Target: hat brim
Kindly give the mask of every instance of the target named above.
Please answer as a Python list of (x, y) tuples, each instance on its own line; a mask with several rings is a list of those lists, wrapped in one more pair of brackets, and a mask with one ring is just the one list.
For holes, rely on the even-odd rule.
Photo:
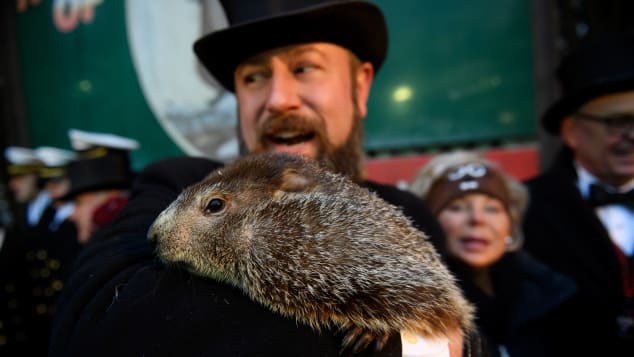
[(387, 26), (381, 10), (373, 4), (367, 2), (347, 1), (312, 7), (261, 20), (240, 24), (208, 34), (194, 43), (194, 51), (207, 70), (228, 90), (234, 92), (234, 72), (239, 63), (260, 52), (289, 45), (312, 42), (327, 42), (337, 44), (350, 50), (362, 60), (372, 63), (377, 72), (386, 57), (388, 43)]
[(563, 97), (553, 103), (545, 112), (542, 117), (542, 126), (548, 132), (554, 135), (559, 135), (562, 121), (567, 116), (574, 112), (580, 107), (590, 100), (599, 96), (634, 89), (634, 72), (620, 78), (611, 78), (602, 82), (599, 81), (590, 87), (578, 91), (572, 94)]

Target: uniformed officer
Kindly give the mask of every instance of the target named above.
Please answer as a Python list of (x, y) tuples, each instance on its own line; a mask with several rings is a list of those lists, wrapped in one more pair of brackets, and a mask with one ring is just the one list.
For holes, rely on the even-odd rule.
[(40, 163), (37, 172), (38, 185), (41, 189), (41, 196), (45, 195), (48, 199), (37, 223), (18, 238), (23, 242), (22, 268), (27, 275), (26, 284), (26, 295), (22, 297), (22, 303), (25, 307), (28, 340), (31, 353), (38, 355), (46, 355), (49, 339), (51, 322), (56, 310), (56, 301), (72, 268), (81, 246), (77, 242), (75, 225), (68, 218), (73, 209), (73, 205), (62, 198), (68, 191), (68, 180), (66, 172), (66, 165), (75, 158), (75, 152), (54, 147), (44, 146), (32, 151)]
[(39, 195), (38, 180), (38, 173), (41, 163), (31, 148), (12, 146), (5, 149), (4, 154), (7, 165), (8, 181), (8, 187), (12, 194), (12, 216), (6, 229), (3, 241), (0, 247), (0, 356), (17, 356), (27, 354), (29, 344), (26, 319), (27, 309), (26, 301), (29, 295), (27, 271), (23, 259), (25, 252), (24, 237), (30, 229), (38, 222), (47, 201), (47, 195)]
[(83, 244), (87, 243), (95, 231), (111, 221), (128, 202), (128, 191), (132, 183), (134, 173), (131, 167), (129, 153), (139, 147), (139, 143), (133, 139), (109, 133), (98, 133), (71, 129), (68, 134), (72, 145), (79, 157), (69, 165), (69, 174), (71, 185), (69, 196), (74, 200), (75, 208), (70, 218), (77, 225), (79, 242)]

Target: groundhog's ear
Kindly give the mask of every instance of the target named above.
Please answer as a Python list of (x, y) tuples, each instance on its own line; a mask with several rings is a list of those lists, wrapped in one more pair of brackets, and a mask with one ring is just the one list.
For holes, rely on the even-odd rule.
[(299, 192), (306, 191), (311, 188), (313, 184), (312, 179), (298, 172), (294, 169), (286, 169), (282, 174), (281, 184), (279, 190), (286, 192)]

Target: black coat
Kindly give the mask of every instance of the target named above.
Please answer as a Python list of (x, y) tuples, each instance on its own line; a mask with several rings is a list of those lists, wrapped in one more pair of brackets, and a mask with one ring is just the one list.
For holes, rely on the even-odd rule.
[[(113, 224), (101, 229), (81, 254), (76, 272), (65, 289), (54, 325), (50, 352), (52, 356), (298, 356), (337, 356), (342, 338), (335, 333), (326, 331), (321, 334), (288, 318), (284, 318), (249, 300), (239, 289), (158, 264), (146, 236), (147, 229), (157, 215), (186, 187), (200, 180), (220, 164), (200, 158), (173, 158), (149, 165), (137, 178), (130, 201)], [(419, 200), (409, 194), (390, 187), (373, 184), (369, 187), (376, 191), (387, 200), (404, 207), (405, 212), (434, 235), (441, 234), (440, 227)], [(396, 333), (384, 351), (375, 355), (400, 356), (400, 337)]]
[(558, 330), (567, 328), (569, 322), (561, 315), (576, 290), (575, 285), (571, 278), (556, 272), (524, 252), (507, 252), (490, 270), (495, 293), (494, 297), (487, 295), (471, 283), (470, 269), (457, 261), (449, 261), (450, 268), (456, 275), (467, 298), (476, 306), (477, 312), (476, 324), (489, 345), (491, 356), (500, 356), (500, 346), (504, 346), (511, 357), (562, 356), (568, 355), (568, 346), (557, 337)]
[(524, 223), (527, 250), (554, 269), (570, 276), (577, 282), (578, 290), (574, 304), (569, 313), (569, 319), (577, 325), (578, 329), (560, 332), (570, 335), (578, 342), (579, 353), (606, 356), (634, 356), (634, 345), (631, 339), (618, 339), (617, 334), (617, 316), (624, 310), (624, 302), (622, 286), (622, 276), (617, 256), (609, 235), (594, 211), (583, 199), (576, 185), (577, 177), (569, 151), (563, 151), (548, 171), (527, 183), (530, 194), (530, 202)]

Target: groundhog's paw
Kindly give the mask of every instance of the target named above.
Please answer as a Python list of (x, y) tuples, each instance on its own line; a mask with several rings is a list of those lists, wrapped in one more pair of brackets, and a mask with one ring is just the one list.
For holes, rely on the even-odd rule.
[(357, 326), (347, 329), (341, 345), (340, 355), (355, 354), (359, 353), (366, 349), (374, 341), (374, 349), (378, 351), (383, 349), (387, 343), (389, 337), (389, 333), (378, 333), (374, 331), (370, 331)]

